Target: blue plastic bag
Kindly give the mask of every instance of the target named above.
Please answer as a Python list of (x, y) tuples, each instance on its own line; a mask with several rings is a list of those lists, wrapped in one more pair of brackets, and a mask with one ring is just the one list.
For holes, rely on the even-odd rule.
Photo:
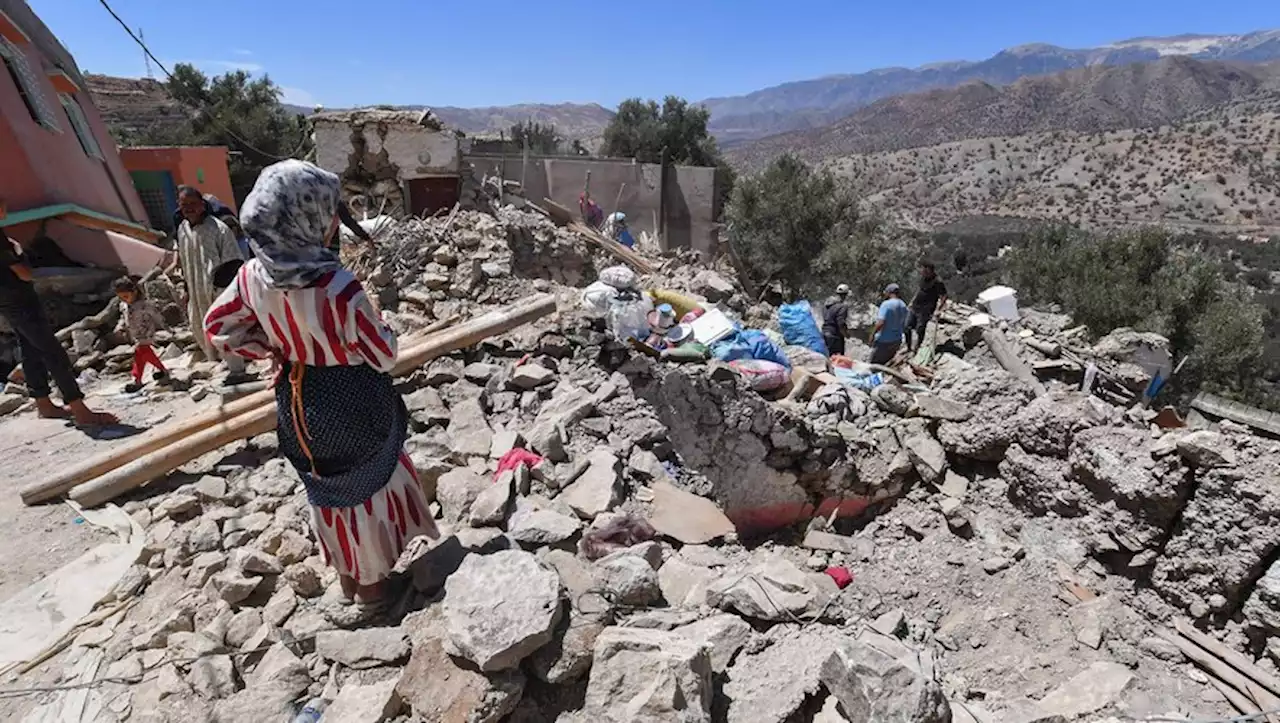
[(787, 344), (802, 346), (828, 357), (828, 350), (822, 335), (812, 315), (809, 302), (801, 300), (794, 303), (784, 304), (779, 308), (778, 317), (783, 336)]
[(737, 338), (749, 345), (751, 358), (759, 360), (774, 362), (789, 370), (791, 369), (791, 362), (782, 349), (771, 340), (764, 332), (752, 329), (740, 331)]

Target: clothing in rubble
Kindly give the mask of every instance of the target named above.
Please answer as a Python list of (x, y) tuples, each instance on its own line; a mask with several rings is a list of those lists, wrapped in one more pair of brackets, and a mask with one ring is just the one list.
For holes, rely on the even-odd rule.
[(367, 296), (360, 282), (341, 266), (325, 244), (337, 212), (339, 185), (337, 177), (309, 163), (290, 159), (264, 169), (244, 206), (243, 222), (252, 239), (253, 256), (205, 317), (205, 328), (212, 342), (225, 352), (253, 359), (277, 358), (282, 366), (275, 385), (280, 448), (302, 479), (312, 508), (312, 524), (326, 562), (337, 570), (345, 585), (375, 586), (386, 578), (408, 542), (418, 535), (439, 536), (415, 468), (403, 448), (409, 415), (388, 374), (396, 362), (397, 340)]

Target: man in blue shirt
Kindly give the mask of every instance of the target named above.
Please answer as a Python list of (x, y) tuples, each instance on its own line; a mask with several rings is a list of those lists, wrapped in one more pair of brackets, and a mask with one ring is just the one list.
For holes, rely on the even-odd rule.
[(889, 363), (897, 353), (902, 343), (909, 311), (907, 306), (900, 297), (901, 293), (899, 285), (891, 282), (884, 290), (885, 299), (878, 308), (877, 319), (872, 338), (874, 349), (869, 363), (882, 365)]

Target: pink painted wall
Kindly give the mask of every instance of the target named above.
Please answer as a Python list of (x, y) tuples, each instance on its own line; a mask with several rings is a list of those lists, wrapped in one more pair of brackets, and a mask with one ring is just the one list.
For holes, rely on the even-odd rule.
[[(0, 72), (0, 157), (3, 167), (0, 177), (0, 197), (6, 200), (10, 212), (63, 203), (72, 203), (125, 220), (147, 225), (145, 210), (119, 157), (118, 150), (89, 94), (84, 89), (74, 93), (105, 160), (90, 157), (83, 149), (62, 105), (53, 81), (46, 73), (46, 64), (35, 43), (17, 43), (35, 77), (36, 89), (50, 109), (58, 127), (56, 132), (36, 122), (27, 109), (9, 72)], [(45, 230), (71, 258), (97, 258), (112, 266), (125, 265), (115, 252), (116, 247), (104, 232), (57, 225), (58, 233), (54, 233), (55, 224), (50, 223)], [(38, 233), (39, 223), (9, 227), (5, 230), (11, 237), (27, 242)]]
[(229, 174), (228, 161), (228, 148), (219, 146), (174, 146), (170, 147), (128, 147), (120, 150), (121, 161), (128, 171), (167, 171), (172, 174), (175, 184), (192, 186), (207, 194), (212, 194), (233, 210), (238, 210)]

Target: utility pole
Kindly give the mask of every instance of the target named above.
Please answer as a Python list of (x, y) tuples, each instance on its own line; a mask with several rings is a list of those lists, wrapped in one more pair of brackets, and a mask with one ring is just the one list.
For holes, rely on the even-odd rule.
[[(149, 55), (146, 51), (144, 46), (143, 53), (146, 70), (146, 77), (149, 79), (154, 79), (151, 61)], [(137, 32), (140, 44), (144, 44), (145, 40), (142, 29), (140, 26)]]

